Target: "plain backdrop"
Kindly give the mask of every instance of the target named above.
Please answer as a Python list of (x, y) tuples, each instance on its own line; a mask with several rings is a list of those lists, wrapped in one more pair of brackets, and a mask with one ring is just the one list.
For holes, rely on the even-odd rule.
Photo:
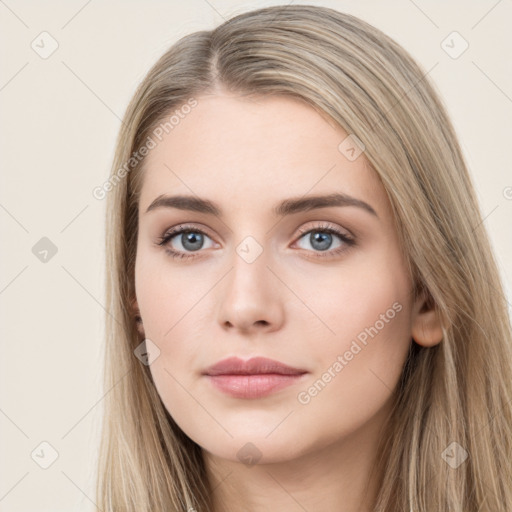
[[(148, 1), (51, 0), (46, 2), (5, 0), (0, 2), (0, 84), (1, 132), (0, 225), (2, 241), (0, 280), (1, 341), (0, 370), (0, 511), (95, 511), (94, 496), (95, 469), (102, 400), (107, 391), (102, 389), (104, 293), (104, 202), (93, 197), (92, 190), (108, 178), (117, 133), (129, 99), (149, 68), (172, 43), (189, 32), (212, 28), (237, 13), (286, 2), (240, 2), (224, 0)], [(400, 42), (429, 73), (454, 123), (472, 175), (509, 298), (512, 273), (512, 174), (509, 154), (512, 138), (511, 0), (454, 1), (398, 0), (296, 2), (323, 5), (361, 17)]]

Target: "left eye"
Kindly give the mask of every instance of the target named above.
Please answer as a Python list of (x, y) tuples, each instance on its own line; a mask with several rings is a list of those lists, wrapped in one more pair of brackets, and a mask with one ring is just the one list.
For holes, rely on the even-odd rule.
[[(301, 236), (299, 240), (306, 240), (315, 251), (320, 251), (322, 252), (331, 249), (336, 249), (337, 247), (331, 247), (333, 242), (333, 235), (339, 239), (343, 237), (338, 233), (331, 230), (322, 230), (314, 229)], [(338, 247), (343, 244), (340, 242)], [(308, 249), (308, 247), (300, 247), (303, 248)]]
[[(339, 254), (354, 245), (355, 245), (355, 241), (351, 236), (344, 233), (328, 224), (327, 225), (317, 226), (307, 230), (301, 230), (302, 235), (299, 240), (305, 239), (313, 249), (317, 257), (335, 256)], [(332, 248), (333, 235), (340, 241), (337, 247)], [(326, 253), (325, 255), (320, 253)]]

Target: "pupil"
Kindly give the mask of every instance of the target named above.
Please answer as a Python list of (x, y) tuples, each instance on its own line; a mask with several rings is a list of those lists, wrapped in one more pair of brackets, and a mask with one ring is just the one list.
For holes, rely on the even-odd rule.
[(320, 246), (317, 245), (316, 248), (321, 251), (327, 250), (329, 246), (332, 238), (332, 235), (329, 233), (324, 233), (316, 232), (316, 234), (312, 233), (310, 236), (310, 241), (313, 247), (315, 247), (316, 242), (319, 242)]
[(200, 248), (202, 244), (202, 238), (203, 238), (202, 234), (190, 232), (189, 233), (183, 234), (182, 241), (183, 246), (188, 250), (196, 250)]

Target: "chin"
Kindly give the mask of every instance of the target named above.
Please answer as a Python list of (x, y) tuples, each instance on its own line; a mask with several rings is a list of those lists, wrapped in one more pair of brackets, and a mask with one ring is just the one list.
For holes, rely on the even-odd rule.
[(260, 437), (251, 437), (248, 433), (241, 437), (232, 439), (223, 443), (219, 443), (218, 440), (208, 440), (207, 442), (199, 443), (201, 447), (213, 457), (243, 464), (249, 468), (257, 464), (271, 464), (285, 462), (295, 459), (305, 452), (297, 443), (298, 440), (288, 436), (286, 440), (270, 440), (270, 438)]

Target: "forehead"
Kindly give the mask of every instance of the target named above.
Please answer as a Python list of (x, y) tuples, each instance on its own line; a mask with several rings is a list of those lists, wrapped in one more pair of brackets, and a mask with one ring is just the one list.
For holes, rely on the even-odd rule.
[(348, 134), (331, 120), (321, 115), (312, 107), (301, 101), (286, 96), (244, 97), (227, 94), (197, 96), (197, 105), (166, 133), (146, 157), (140, 201), (141, 210), (145, 210), (154, 198), (162, 194), (185, 194), (211, 198), (220, 203), (228, 203), (235, 209), (259, 209), (267, 202), (272, 205), (285, 197), (338, 192), (372, 200), (377, 203), (384, 201), (382, 186), (363, 153), (355, 159), (349, 159), (344, 151)]

